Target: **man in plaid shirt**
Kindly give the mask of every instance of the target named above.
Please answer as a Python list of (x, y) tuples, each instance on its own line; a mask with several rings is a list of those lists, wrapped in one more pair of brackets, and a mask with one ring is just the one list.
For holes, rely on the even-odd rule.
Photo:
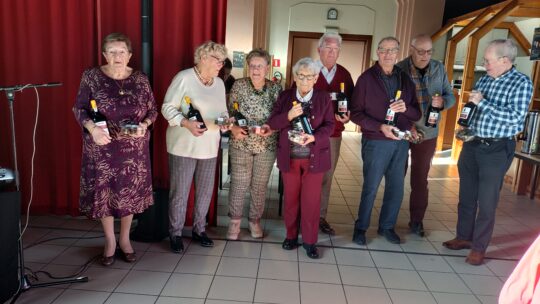
[(469, 100), (477, 104), (477, 111), (472, 120), (471, 128), (474, 132), (476, 137), (473, 141), (465, 142), (458, 161), (458, 168), (460, 179), (457, 231), (456, 238), (442, 243), (446, 247), (454, 250), (471, 249), (466, 262), (472, 265), (479, 265), (483, 263), (484, 255), (490, 241), (494, 227), (495, 215), (504, 176), (512, 161), (515, 149), (515, 141), (514, 136), (523, 129), (524, 120), (531, 100), (532, 92), (532, 84), (529, 77), (517, 71), (513, 65), (517, 52), (517, 48), (514, 42), (508, 39), (491, 40), (484, 53), (484, 65), (488, 74), (480, 78), (475, 87), (475, 91), (471, 93)]

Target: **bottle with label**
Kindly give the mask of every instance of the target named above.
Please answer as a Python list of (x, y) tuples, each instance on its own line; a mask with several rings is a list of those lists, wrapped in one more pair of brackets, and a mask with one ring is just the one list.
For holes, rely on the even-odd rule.
[[(313, 129), (306, 114), (302, 113), (301, 115), (297, 117), (292, 120), (293, 126), (297, 129), (302, 131), (307, 134), (312, 135), (313, 135)], [(297, 105), (297, 101), (293, 101), (293, 106)]]
[[(441, 108), (435, 107), (431, 104), (430, 104), (427, 110), (427, 113), (425, 122), (425, 126), (428, 127), (436, 128), (438, 120), (440, 116), (440, 114)], [(437, 92), (434, 97), (438, 97), (440, 96)]]
[(347, 114), (348, 108), (348, 104), (347, 97), (345, 94), (345, 87), (343, 82), (341, 82), (340, 85), (340, 92), (337, 97), (337, 113), (339, 116), (343, 118), (343, 116)]
[(189, 107), (189, 109), (187, 115), (188, 120), (193, 121), (197, 121), (201, 123), (199, 127), (200, 129), (204, 129), (207, 128), (201, 115), (199, 110), (195, 109), (192, 104), (191, 101), (191, 99), (187, 96), (184, 97), (186, 103)]
[(245, 130), (248, 130), (248, 122), (246, 118), (239, 110), (239, 105), (237, 101), (236, 100), (233, 104), (233, 113), (232, 113), (235, 120), (235, 124)]
[(92, 120), (96, 126), (97, 127), (101, 128), (107, 135), (110, 135), (107, 125), (107, 121), (105, 116), (98, 110), (97, 105), (95, 99), (90, 99), (90, 103), (92, 110), (90, 114)]
[[(473, 117), (476, 111), (477, 106), (471, 100), (464, 105), (459, 117), (458, 122), (458, 124), (464, 127), (469, 127), (471, 123)], [(471, 91), (474, 92), (476, 91)]]
[[(392, 126), (396, 126), (398, 118), (398, 113), (396, 113), (389, 107), (386, 114), (384, 124)], [(390, 104), (400, 99), (401, 95), (402, 92), (399, 90), (397, 90), (396, 95), (394, 99), (390, 101)]]

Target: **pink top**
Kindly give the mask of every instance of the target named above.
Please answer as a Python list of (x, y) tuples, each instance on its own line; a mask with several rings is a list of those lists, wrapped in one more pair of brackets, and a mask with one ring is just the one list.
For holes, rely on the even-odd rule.
[(518, 264), (505, 283), (501, 291), (499, 299), (499, 304), (531, 304), (540, 303), (540, 234), (521, 259)]

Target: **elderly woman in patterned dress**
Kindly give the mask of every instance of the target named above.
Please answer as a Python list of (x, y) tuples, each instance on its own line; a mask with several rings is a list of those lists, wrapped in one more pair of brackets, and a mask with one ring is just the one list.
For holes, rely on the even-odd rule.
[(277, 98), (281, 90), (281, 86), (265, 78), (269, 69), (270, 57), (267, 51), (260, 49), (254, 49), (247, 55), (248, 73), (249, 77), (240, 79), (235, 82), (230, 93), (228, 105), (231, 112), (235, 111), (232, 104), (237, 103), (239, 112), (243, 114), (251, 125), (261, 126), (261, 128), (250, 131), (235, 125), (231, 128), (232, 136), (230, 142), (231, 172), (231, 185), (229, 193), (229, 211), (230, 221), (227, 236), (228, 240), (236, 240), (239, 234), (245, 194), (249, 189), (251, 198), (248, 227), (253, 238), (263, 238), (263, 231), (260, 225), (260, 219), (264, 210), (267, 185), (275, 160), (277, 134), (273, 134), (269, 127), (264, 124), (269, 116)]
[[(146, 130), (155, 120), (158, 114), (156, 105), (148, 79), (142, 72), (134, 70), (127, 65), (132, 55), (131, 41), (125, 34), (113, 33), (105, 37), (102, 44), (102, 53), (108, 64), (86, 70), (83, 74), (76, 102), (73, 108), (76, 119), (83, 128), (83, 140), (80, 197), (80, 210), (90, 218), (100, 220), (105, 234), (105, 244), (101, 263), (106, 266), (113, 265), (117, 247), (114, 229), (114, 217), (121, 218), (121, 224), (118, 246), (122, 257), (127, 263), (137, 260), (129, 238), (133, 214), (140, 213), (153, 203), (150, 166), (149, 147), (150, 133)], [(106, 117), (108, 131), (96, 125), (92, 119), (90, 100), (96, 100), (98, 111)], [(129, 123), (133, 127), (131, 134), (124, 134), (122, 126)]]

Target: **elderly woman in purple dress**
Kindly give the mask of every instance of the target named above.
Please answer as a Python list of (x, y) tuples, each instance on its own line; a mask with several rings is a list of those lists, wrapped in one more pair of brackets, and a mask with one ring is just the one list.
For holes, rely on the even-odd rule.
[[(76, 118), (83, 129), (83, 139), (80, 196), (80, 210), (90, 218), (100, 220), (105, 234), (105, 243), (101, 263), (107, 267), (115, 262), (115, 253), (118, 246), (122, 257), (127, 262), (134, 262), (136, 258), (129, 236), (133, 215), (142, 212), (153, 203), (150, 166), (149, 147), (150, 133), (146, 131), (155, 120), (158, 114), (156, 105), (148, 79), (142, 72), (134, 70), (127, 65), (132, 55), (131, 42), (125, 34), (113, 33), (105, 37), (102, 44), (102, 53), (106, 60), (107, 64), (84, 71), (76, 101), (73, 110)], [(94, 122), (91, 100), (95, 100), (98, 111), (106, 118), (106, 126), (101, 126)], [(121, 225), (118, 245), (114, 229), (114, 217), (120, 218)]]

